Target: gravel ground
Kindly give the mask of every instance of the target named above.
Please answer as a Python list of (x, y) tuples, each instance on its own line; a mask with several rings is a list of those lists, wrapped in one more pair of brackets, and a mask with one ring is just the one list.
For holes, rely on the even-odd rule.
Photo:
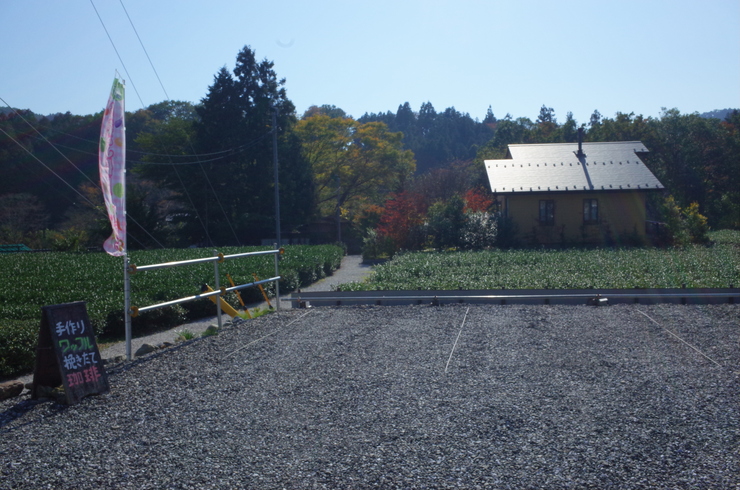
[(0, 403), (0, 488), (512, 488), (581, 488), (740, 489), (740, 306), (622, 305), (605, 307), (452, 305), (448, 306), (349, 307), (290, 310), (223, 330), (219, 335), (194, 341), (109, 370), (111, 393), (87, 398), (73, 407), (29, 400), (27, 396)]
[[(371, 272), (371, 267), (362, 263), (362, 257), (358, 255), (343, 256), (340, 268), (330, 275), (303, 289), (305, 291), (332, 291), (335, 286), (343, 283), (360, 281)], [(132, 355), (143, 344), (159, 345), (165, 342), (174, 342), (180, 331), (187, 331), (198, 336), (211, 325), (217, 324), (217, 317), (215, 316), (187, 323), (168, 330), (145, 336), (136, 337), (132, 341)], [(126, 351), (125, 342), (119, 342), (101, 351), (102, 358), (107, 359), (125, 355)], [(288, 293), (281, 296), (280, 308), (291, 309), (291, 297)], [(268, 308), (266, 301), (247, 305), (250, 310), (257, 308), (264, 309)], [(30, 374), (21, 378), (25, 384), (33, 380), (34, 375)], [(223, 314), (222, 323), (232, 320), (230, 316)]]

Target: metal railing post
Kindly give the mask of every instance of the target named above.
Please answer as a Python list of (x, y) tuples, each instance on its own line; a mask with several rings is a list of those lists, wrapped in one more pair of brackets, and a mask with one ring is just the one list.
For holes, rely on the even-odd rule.
[(127, 253), (124, 257), (124, 310), (126, 354), (126, 359), (131, 362), (132, 358), (132, 336), (131, 311), (131, 304), (130, 289), (131, 291), (129, 269), (130, 261)]
[[(276, 301), (276, 311), (280, 313), (280, 295), (279, 280), (275, 281)], [(275, 268), (275, 276), (278, 277), (279, 275), (279, 253), (274, 254)], [(276, 243), (275, 250), (279, 250), (279, 244)]]
[[(222, 328), (221, 305), (222, 298), (220, 294), (215, 297), (217, 321), (219, 332)], [(220, 290), (219, 268), (218, 265), (219, 261), (214, 261), (214, 271), (215, 276), (214, 283), (214, 290)], [(214, 252), (215, 256), (219, 256), (219, 252), (215, 249)]]

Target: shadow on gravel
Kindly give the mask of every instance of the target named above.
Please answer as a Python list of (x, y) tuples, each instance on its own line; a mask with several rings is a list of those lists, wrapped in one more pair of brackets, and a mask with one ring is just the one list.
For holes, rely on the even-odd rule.
[(31, 400), (29, 399), (20, 402), (0, 414), (0, 434), (1, 434), (17, 430), (22, 427), (33, 423), (33, 420), (20, 424), (16, 425), (9, 429), (2, 429), (5, 427), (15, 421), (25, 416), (34, 410), (39, 405), (48, 403), (52, 405), (56, 413), (61, 413), (67, 408), (66, 405), (57, 403), (50, 399)]
[[(64, 403), (58, 402), (51, 398), (43, 398), (35, 400), (29, 398), (22, 401), (0, 413), (0, 434), (8, 432), (33, 423), (33, 421), (18, 424), (11, 429), (1, 430), (6, 426), (26, 416), (34, 411), (39, 405), (48, 404), (52, 407), (51, 412), (44, 413), (44, 418), (48, 418), (48, 414), (62, 413), (69, 407)], [(106, 374), (109, 376), (116, 376), (154, 361), (165, 354), (176, 352), (198, 341), (203, 340), (202, 338), (195, 338), (187, 341), (180, 342), (166, 349), (161, 349), (142, 357), (136, 358), (130, 362), (122, 362), (112, 365), (106, 366)], [(31, 396), (27, 394), (25, 396)]]
[(106, 366), (106, 371), (109, 376), (120, 374), (128, 371), (134, 368), (150, 362), (166, 354), (178, 351), (187, 346), (203, 339), (201, 338), (194, 338), (189, 340), (183, 341), (165, 349), (159, 349), (151, 353), (141, 357), (135, 358), (130, 362), (126, 361), (109, 366), (111, 367)]

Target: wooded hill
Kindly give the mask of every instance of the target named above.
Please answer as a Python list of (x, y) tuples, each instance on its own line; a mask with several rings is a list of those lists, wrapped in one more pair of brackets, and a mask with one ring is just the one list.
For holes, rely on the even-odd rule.
[[(376, 215), (390, 194), (417, 185), (448, 187), (439, 193), (459, 193), (486, 185), (482, 159), (503, 157), (508, 143), (575, 142), (580, 125), (586, 129), (586, 141), (641, 140), (650, 151), (646, 163), (683, 208), (696, 201), (713, 228), (740, 228), (740, 111), (723, 110), (723, 119), (665, 109), (657, 119), (623, 112), (607, 118), (595, 110), (588, 122), (577, 122), (569, 112), (561, 123), (552, 108), (542, 106), (537, 120), (509, 115), (497, 117), (491, 107), (482, 122), (451, 107), (439, 112), (428, 101), (416, 111), (405, 102), (395, 112), (367, 113), (356, 120), (332, 105), (313, 107), (299, 117), (270, 61), (258, 61), (249, 46), (239, 52), (234, 72), (221, 68), (200, 104), (168, 100), (127, 114), (128, 204), (131, 249), (168, 246), (253, 244), (274, 236), (272, 107), (278, 107), (277, 119), (282, 225), (287, 234), (300, 231), (308, 223), (339, 215), (359, 230), (377, 223), (368, 222), (368, 215)], [(0, 111), (0, 242), (25, 243), (33, 247), (73, 248), (85, 245), (98, 246), (109, 230), (99, 190), (97, 150), (102, 113), (81, 116), (68, 113), (40, 117), (29, 111), (4, 109)]]

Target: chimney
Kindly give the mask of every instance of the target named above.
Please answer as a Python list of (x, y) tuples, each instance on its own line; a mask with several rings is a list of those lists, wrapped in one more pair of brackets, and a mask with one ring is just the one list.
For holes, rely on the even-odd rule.
[(584, 130), (583, 127), (579, 127), (581, 128), (578, 128), (578, 148), (577, 157), (580, 158), (584, 157), (585, 155), (583, 152), (582, 147)]

